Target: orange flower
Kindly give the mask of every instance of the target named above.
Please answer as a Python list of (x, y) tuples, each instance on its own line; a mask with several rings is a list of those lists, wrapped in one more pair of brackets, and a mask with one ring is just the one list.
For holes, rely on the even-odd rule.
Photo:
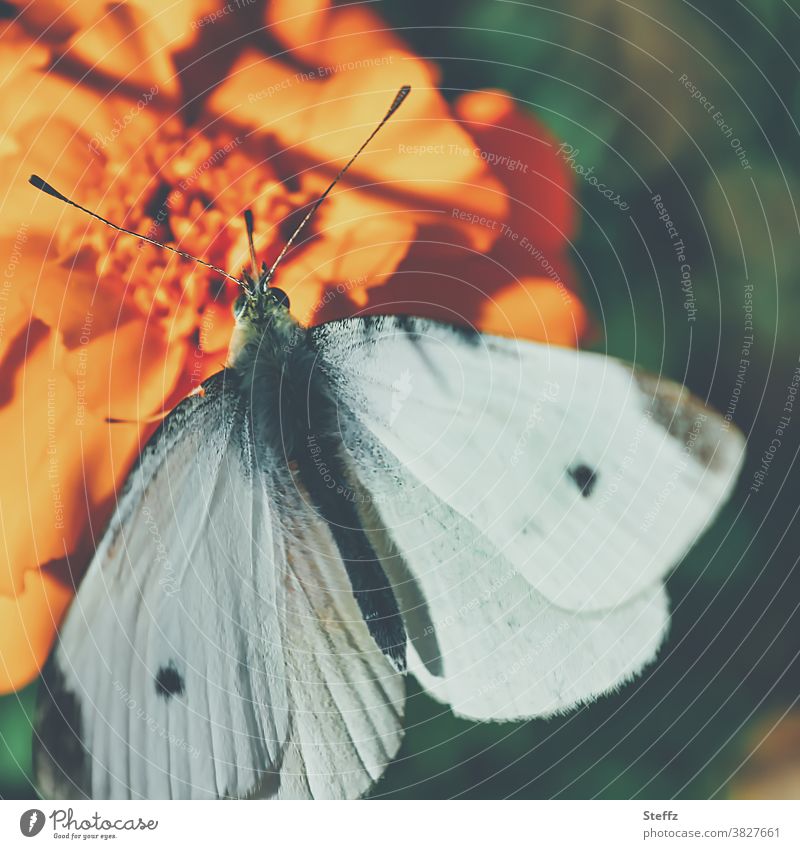
[(36, 675), (125, 476), (154, 426), (149, 423), (222, 365), (226, 356), (236, 286), (208, 270), (114, 231), (31, 189), (26, 177), (37, 172), (61, 191), (117, 223), (179, 246), (235, 273), (248, 261), (242, 210), (252, 208), (257, 226), (256, 250), (269, 263), (292, 227), (378, 120), (400, 84), (411, 83), (414, 93), (333, 194), (279, 270), (297, 318), (312, 323), (365, 311), (407, 311), (570, 344), (585, 327), (585, 314), (568, 285), (570, 274), (565, 252), (573, 227), (568, 181), (548, 135), (501, 94), (483, 91), (460, 98), (453, 112), (436, 90), (436, 69), (418, 58), (366, 8), (329, 8), (325, 2), (271, 2), (263, 22), (259, 4), (182, 3), (163, 10), (139, 0), (113, 5), (81, 0), (77, 4), (29, 3), (3, 33), (0, 61), (5, 104), (0, 121), (0, 249), (6, 267), (0, 290), (0, 352), (5, 380), (0, 388), (0, 432), (8, 449), (0, 505), (4, 544), (0, 564), (0, 692), (22, 686)]

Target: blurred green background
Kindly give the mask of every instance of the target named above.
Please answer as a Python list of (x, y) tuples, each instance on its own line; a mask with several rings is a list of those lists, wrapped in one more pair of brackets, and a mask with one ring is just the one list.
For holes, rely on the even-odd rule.
[[(716, 524), (668, 580), (674, 615), (669, 640), (645, 675), (616, 694), (558, 718), (500, 725), (461, 722), (410, 684), (406, 738), (401, 754), (373, 794), (382, 797), (656, 798), (746, 795), (766, 786), (800, 796), (800, 788), (785, 778), (787, 760), (800, 769), (800, 744), (791, 735), (792, 710), (800, 692), (800, 575), (798, 571), (800, 490), (794, 468), (800, 443), (799, 402), (759, 491), (749, 489), (774, 436), (800, 355), (797, 192), (800, 163), (797, 123), (800, 119), (799, 4), (770, 0), (684, 2), (680, 0), (572, 0), (543, 4), (479, 0), (409, 0), (375, 5), (420, 55), (434, 60), (442, 69), (441, 86), (449, 98), (474, 88), (503, 87), (580, 153), (577, 160), (622, 196), (631, 208), (623, 214), (586, 182), (577, 181), (582, 223), (573, 251), (585, 299), (599, 326), (595, 346), (680, 380), (724, 411), (736, 397), (734, 419), (749, 438), (749, 457), (736, 494)], [(0, 701), (0, 796), (29, 796), (30, 717), (35, 695), (34, 687)], [(679, 270), (668, 235), (653, 209), (652, 195), (660, 194), (685, 242), (697, 314), (688, 322)], [(749, 365), (736, 395), (744, 322), (745, 285), (753, 285), (753, 344)], [(724, 132), (680, 80), (683, 74), (713, 102), (747, 155), (746, 169)], [(745, 764), (755, 744), (771, 729), (780, 756), (759, 753)]]

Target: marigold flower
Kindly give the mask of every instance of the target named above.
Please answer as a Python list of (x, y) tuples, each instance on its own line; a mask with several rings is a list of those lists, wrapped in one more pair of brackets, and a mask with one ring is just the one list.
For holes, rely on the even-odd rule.
[(230, 307), (237, 287), (213, 272), (110, 229), (32, 190), (26, 177), (37, 172), (63, 192), (122, 226), (145, 233), (236, 273), (248, 260), (242, 210), (252, 208), (257, 226), (256, 250), (269, 264), (293, 226), (385, 111), (386, 101), (402, 84), (411, 83), (413, 95), (324, 206), (280, 270), (280, 285), (291, 297), (293, 311), (303, 322), (319, 322), (364, 311), (406, 311), (571, 345), (585, 329), (586, 316), (571, 286), (566, 250), (574, 225), (567, 174), (546, 132), (499, 92), (464, 94), (451, 109), (436, 89), (436, 68), (417, 57), (367, 8), (271, 2), (262, 22), (258, 3), (224, 14), (210, 2), (189, 2), (162, 9), (144, 2), (63, 4), (54, 1), (25, 5), (3, 33), (0, 63), (5, 102), (0, 121), (0, 251), (6, 268), (0, 292), (0, 432), (8, 448), (0, 504), (4, 543), (0, 561), (0, 692), (18, 688), (35, 677), (114, 502), (115, 495), (159, 416), (224, 364), (232, 323)]

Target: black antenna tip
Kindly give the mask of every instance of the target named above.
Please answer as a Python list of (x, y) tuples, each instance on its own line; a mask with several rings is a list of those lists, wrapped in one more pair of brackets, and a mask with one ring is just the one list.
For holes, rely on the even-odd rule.
[(254, 217), (251, 209), (247, 208), (244, 212), (244, 216), (248, 237), (251, 241), (253, 236), (254, 230)]
[(34, 174), (29, 177), (29, 183), (38, 189), (53, 197), (63, 201), (69, 200), (43, 179), (37, 175)]
[(387, 114), (387, 118), (393, 114), (399, 107), (411, 91), (411, 85), (404, 85), (399, 90)]

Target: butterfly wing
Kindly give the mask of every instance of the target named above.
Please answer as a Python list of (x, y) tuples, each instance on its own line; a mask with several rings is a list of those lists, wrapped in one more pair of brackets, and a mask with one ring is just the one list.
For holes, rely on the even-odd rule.
[(736, 477), (744, 449), (740, 433), (679, 386), (641, 375), (623, 363), (599, 355), (476, 334), (428, 320), (381, 316), (333, 322), (314, 331), (319, 366), (332, 383), (341, 408), (339, 419), (352, 464), (370, 497), (369, 520), (374, 535), (384, 537), (383, 551), (400, 600), (413, 650), (408, 664), (428, 690), (466, 716), (508, 718), (559, 711), (619, 684), (653, 658), (667, 627), (667, 606), (660, 580), (678, 562), (724, 502)]
[(310, 510), (299, 483), (277, 463), (272, 466), (254, 447), (248, 407), (224, 371), (204, 384), (204, 394), (185, 399), (153, 437), (127, 482), (114, 515), (66, 619), (43, 681), (38, 712), (35, 769), (42, 793), (57, 798), (353, 797), (364, 793), (391, 760), (400, 743), (403, 683), (368, 634), (329, 528)]

